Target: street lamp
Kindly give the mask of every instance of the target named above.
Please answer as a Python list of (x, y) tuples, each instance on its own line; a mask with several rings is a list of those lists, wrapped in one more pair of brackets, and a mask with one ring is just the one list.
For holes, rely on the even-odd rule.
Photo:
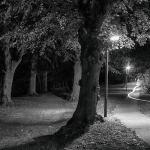
[[(105, 95), (104, 108), (104, 117), (107, 117), (107, 108), (108, 94), (108, 61), (109, 53), (107, 48), (106, 53), (106, 63), (105, 76)], [(110, 37), (110, 41), (115, 42), (119, 40), (119, 35), (114, 35)]]
[(111, 36), (110, 39), (112, 41), (118, 41), (119, 40), (119, 36), (117, 35), (113, 35), (115, 36)]
[(128, 74), (131, 67), (129, 66), (130, 65), (126, 66), (126, 93), (127, 91), (127, 84), (128, 80), (127, 82), (128, 78), (127, 80), (128, 76)]

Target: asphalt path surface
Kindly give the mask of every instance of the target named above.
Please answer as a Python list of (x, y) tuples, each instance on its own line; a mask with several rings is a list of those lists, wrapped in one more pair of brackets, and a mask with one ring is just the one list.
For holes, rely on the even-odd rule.
[[(136, 83), (134, 82), (130, 83), (128, 83), (127, 86), (127, 90), (126, 92), (126, 88), (125, 84), (111, 85), (108, 86), (108, 94), (114, 94), (112, 93), (116, 94), (114, 93), (126, 94), (132, 91), (135, 86)], [(101, 87), (100, 89), (100, 93), (103, 94), (105, 93), (105, 87)]]
[(140, 94), (140, 90), (139, 83), (135, 83), (132, 91), (130, 93), (129, 92), (127, 97), (114, 111), (115, 117), (121, 121), (127, 128), (130, 128), (134, 130), (137, 136), (138, 136), (142, 139), (147, 143), (150, 145), (150, 118), (140, 112), (138, 108), (138, 101), (147, 101), (149, 100), (144, 100), (139, 98)]

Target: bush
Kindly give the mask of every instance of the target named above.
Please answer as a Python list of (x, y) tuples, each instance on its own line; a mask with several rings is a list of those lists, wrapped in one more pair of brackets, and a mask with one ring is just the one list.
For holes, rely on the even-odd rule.
[(138, 74), (138, 78), (140, 79), (141, 85), (141, 92), (146, 94), (149, 93), (150, 93), (150, 69), (147, 69), (145, 73), (141, 74)]

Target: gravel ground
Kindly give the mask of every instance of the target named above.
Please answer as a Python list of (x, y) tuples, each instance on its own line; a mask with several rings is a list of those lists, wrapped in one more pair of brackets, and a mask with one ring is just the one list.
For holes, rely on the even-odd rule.
[[(61, 148), (53, 147), (52, 146), (54, 135), (59, 129), (62, 126), (66, 124), (67, 120), (71, 117), (76, 106), (76, 102), (70, 102), (62, 100), (58, 97), (48, 94), (44, 95), (40, 95), (37, 97), (28, 97), (14, 98), (15, 105), (14, 108), (0, 108), (0, 149), (3, 150), (60, 150), (96, 150), (94, 149), (101, 150), (146, 150), (150, 149), (150, 147), (139, 138), (135, 134), (135, 132), (127, 128), (121, 124), (118, 120), (113, 117), (113, 111), (116, 106), (125, 98), (125, 95), (116, 95), (109, 95), (108, 106), (108, 116), (104, 123), (97, 122), (93, 125), (90, 126), (88, 131), (78, 137), (73, 137), (71, 141), (64, 140), (64, 144)], [(101, 95), (101, 99), (98, 104), (97, 112), (103, 115), (104, 101), (103, 95)], [(56, 140), (55, 143), (60, 144)], [(68, 140), (70, 135), (63, 135), (68, 136)]]

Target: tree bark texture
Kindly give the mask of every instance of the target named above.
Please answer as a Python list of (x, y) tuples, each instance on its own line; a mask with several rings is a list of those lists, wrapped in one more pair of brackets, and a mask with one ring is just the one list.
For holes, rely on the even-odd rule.
[(79, 4), (79, 10), (81, 13), (84, 19), (84, 23), (79, 29), (78, 36), (79, 34), (79, 42), (81, 46), (81, 60), (82, 72), (81, 85), (79, 99), (77, 107), (72, 117), (68, 122), (67, 125), (80, 124), (92, 124), (95, 120), (97, 115), (96, 111), (97, 99), (97, 94), (98, 94), (96, 89), (99, 84), (99, 79), (100, 71), (102, 63), (102, 52), (100, 43), (102, 43), (98, 36), (103, 23), (107, 16), (109, 12), (110, 5), (108, 0), (98, 0), (92, 1), (89, 0), (85, 1), (80, 1)]
[[(79, 121), (82, 125), (82, 123), (89, 124), (93, 123), (95, 120), (96, 113), (97, 95), (96, 88), (99, 84), (99, 77), (101, 65), (101, 63), (95, 62), (95, 58), (93, 57), (88, 59), (87, 61), (85, 58), (82, 60), (82, 74), (81, 85), (79, 99), (77, 107), (73, 115), (72, 121), (73, 120), (74, 120), (79, 123)], [(91, 59), (93, 60), (89, 60)]]
[(2, 91), (3, 83), (3, 77), (0, 76), (0, 97), (2, 95)]
[(73, 101), (78, 101), (79, 97), (80, 89), (79, 81), (81, 78), (82, 69), (81, 66), (81, 62), (82, 61), (78, 60), (75, 62), (74, 69), (74, 76), (73, 89), (71, 97), (72, 102)]
[(12, 104), (11, 96), (12, 86), (14, 75), (15, 71), (17, 67), (21, 61), (22, 59), (23, 51), (18, 52), (17, 56), (16, 58), (18, 59), (13, 59), (12, 53), (9, 47), (9, 38), (7, 42), (6, 40), (6, 48), (4, 49), (4, 53), (5, 59), (4, 57), (5, 63), (5, 72), (3, 82), (2, 96), (2, 100), (1, 100), (3, 105), (6, 106), (8, 106)]
[(44, 93), (47, 92), (47, 70), (45, 70), (44, 72), (43, 70), (42, 77), (42, 87), (41, 91)]
[(16, 69), (17, 68), (13, 65), (12, 64), (11, 69), (7, 69), (7, 70), (4, 77), (3, 91), (2, 94), (2, 102), (4, 105), (8, 105), (12, 103), (11, 97), (12, 85), (13, 81), (14, 73)]
[(31, 72), (30, 81), (28, 95), (35, 96), (33, 95), (37, 95), (36, 88), (36, 81), (37, 71), (37, 67), (38, 53), (34, 52), (36, 53), (33, 53), (31, 61)]

